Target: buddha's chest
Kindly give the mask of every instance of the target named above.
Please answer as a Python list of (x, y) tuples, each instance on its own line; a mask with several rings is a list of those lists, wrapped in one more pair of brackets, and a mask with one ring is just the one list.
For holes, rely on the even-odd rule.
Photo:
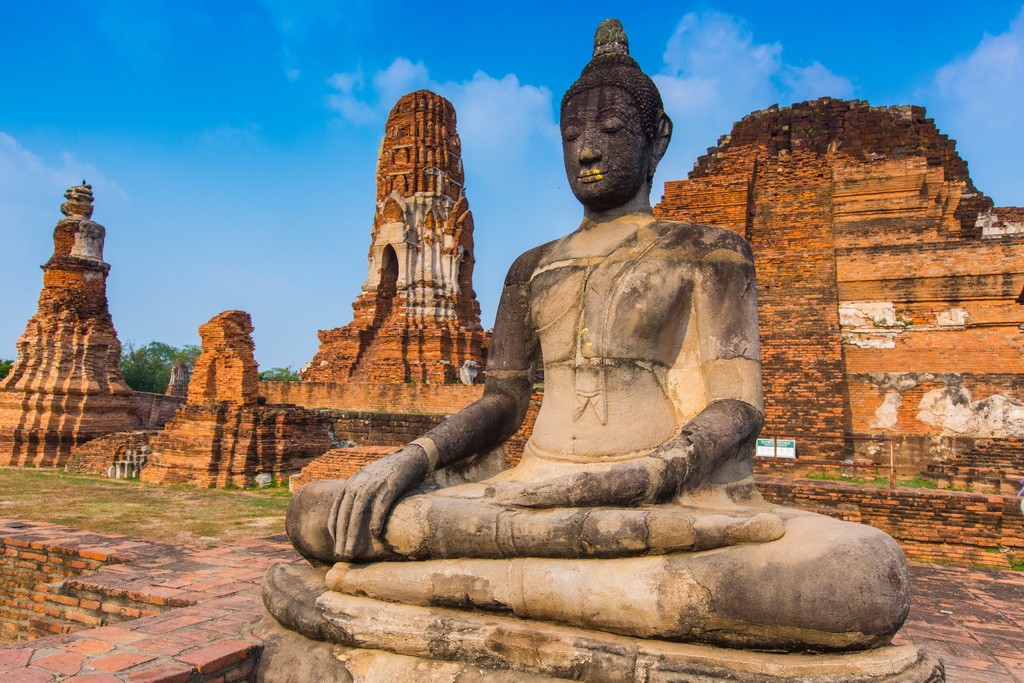
[(537, 269), (531, 283), (531, 319), (541, 341), (546, 362), (574, 358), (578, 361), (621, 358), (670, 363), (678, 349), (688, 321), (693, 288), (693, 269), (690, 263), (655, 257), (641, 258), (578, 258), (551, 262)]

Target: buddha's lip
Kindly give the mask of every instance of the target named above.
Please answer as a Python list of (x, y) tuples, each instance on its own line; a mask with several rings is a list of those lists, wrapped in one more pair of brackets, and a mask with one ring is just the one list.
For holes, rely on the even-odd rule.
[(591, 183), (603, 180), (605, 174), (599, 169), (592, 169), (590, 170), (583, 170), (578, 175), (579, 180), (586, 183)]

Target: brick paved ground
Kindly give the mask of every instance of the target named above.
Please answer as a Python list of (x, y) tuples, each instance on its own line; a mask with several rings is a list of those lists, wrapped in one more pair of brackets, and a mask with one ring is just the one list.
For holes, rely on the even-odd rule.
[[(59, 540), (66, 547), (81, 533), (91, 547), (129, 559), (125, 564), (113, 564), (74, 579), (74, 585), (88, 591), (160, 599), (166, 604), (193, 604), (132, 621), (24, 642), (0, 649), (0, 681), (25, 682), (75, 681), (80, 683), (237, 680), (250, 679), (260, 644), (248, 631), (264, 612), (259, 597), (259, 581), (268, 565), (280, 559), (297, 559), (283, 537), (229, 544), (217, 549), (198, 549), (149, 543), (111, 534), (99, 535), (41, 523), (20, 523), (15, 526), (0, 519), (0, 537), (38, 544)], [(943, 658), (951, 683), (1024, 683), (1024, 573), (960, 568), (913, 563), (915, 599), (909, 620), (896, 642), (914, 642)]]
[(973, 569), (914, 563), (912, 567), (914, 578), (914, 600), (909, 620), (899, 636), (931, 651), (945, 662), (948, 680), (952, 683), (1024, 683), (1024, 572)]

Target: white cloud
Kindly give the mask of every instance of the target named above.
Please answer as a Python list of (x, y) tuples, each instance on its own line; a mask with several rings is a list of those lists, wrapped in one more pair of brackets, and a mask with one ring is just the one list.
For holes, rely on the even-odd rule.
[(752, 35), (744, 31), (742, 25), (731, 16), (718, 13), (708, 13), (700, 16), (690, 13), (681, 20), (670, 39), (663, 57), (666, 66), (661, 75), (664, 80), (696, 81), (713, 86), (713, 96), (717, 98), (741, 96), (750, 100), (762, 100), (772, 94), (771, 77), (778, 72), (781, 64), (781, 48), (779, 44), (764, 45), (754, 44)]
[(406, 93), (430, 86), (428, 71), (422, 61), (414, 63), (404, 58), (397, 58), (385, 69), (376, 73), (373, 78), (373, 84), (380, 104), (384, 107), (390, 109), (394, 102)]
[(328, 85), (337, 90), (336, 94), (328, 95), (326, 99), (328, 107), (340, 113), (346, 120), (359, 125), (366, 125), (374, 123), (380, 118), (377, 106), (359, 99), (358, 93), (365, 88), (365, 78), (361, 68), (353, 72), (337, 73), (328, 78)]
[(819, 62), (815, 61), (807, 67), (784, 67), (780, 75), (781, 81), (789, 94), (789, 98), (794, 102), (808, 100), (825, 95), (837, 98), (848, 99), (853, 97), (855, 88), (849, 79), (833, 73)]
[(552, 93), (547, 88), (520, 83), (514, 73), (497, 80), (478, 70), (470, 80), (437, 85), (438, 91), (452, 101), (456, 109), (460, 134), (473, 142), (473, 146), (488, 154), (503, 150), (510, 154), (532, 138), (555, 144), (559, 138), (558, 127), (553, 118)]
[(960, 153), (970, 164), (972, 178), (979, 189), (993, 197), (997, 204), (1024, 204), (1020, 183), (1021, 159), (1024, 155), (1024, 125), (1020, 116), (1024, 108), (1024, 8), (1005, 31), (997, 35), (984, 35), (975, 49), (966, 56), (955, 60), (937, 70), (931, 86), (919, 96), (940, 128), (957, 140)]
[(784, 62), (782, 46), (778, 43), (759, 43), (739, 19), (727, 14), (708, 12), (703, 14), (689, 13), (680, 21), (668, 43), (663, 56), (664, 67), (654, 78), (662, 94), (666, 109), (675, 124), (674, 140), (657, 176), (659, 181), (684, 177), (696, 159), (722, 135), (729, 132), (733, 123), (750, 112), (778, 103), (785, 105), (822, 96), (849, 98), (854, 94), (855, 87), (847, 78), (833, 73), (818, 61), (803, 67)]

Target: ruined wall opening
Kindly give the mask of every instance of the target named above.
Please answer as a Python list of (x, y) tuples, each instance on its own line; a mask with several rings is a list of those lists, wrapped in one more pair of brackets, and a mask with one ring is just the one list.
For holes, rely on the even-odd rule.
[(376, 320), (381, 321), (385, 320), (391, 312), (397, 292), (399, 266), (397, 254), (393, 246), (387, 245), (384, 249), (381, 256), (380, 285), (378, 286)]

